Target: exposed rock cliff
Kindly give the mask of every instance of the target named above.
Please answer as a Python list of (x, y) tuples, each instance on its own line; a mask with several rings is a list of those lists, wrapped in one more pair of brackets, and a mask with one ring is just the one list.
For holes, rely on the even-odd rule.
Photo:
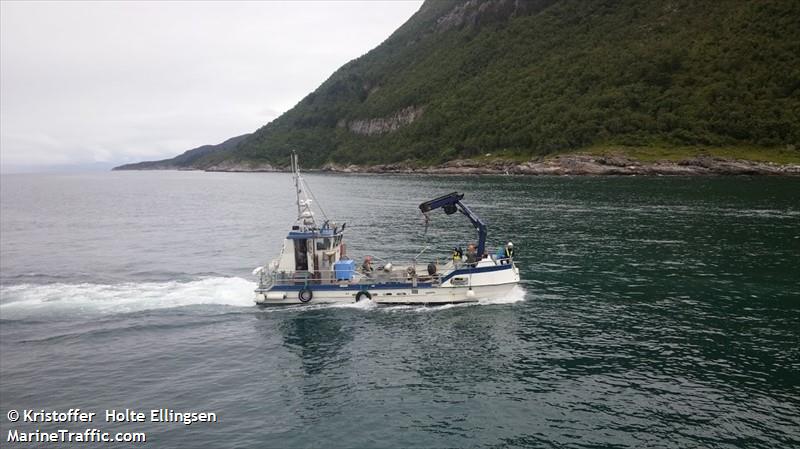
[(277, 169), (268, 163), (249, 161), (239, 161), (225, 160), (219, 163), (214, 164), (204, 168), (205, 171), (237, 172), (267, 172), (282, 171)]
[(354, 133), (364, 135), (375, 135), (395, 131), (405, 125), (411, 124), (422, 115), (423, 111), (422, 107), (409, 106), (388, 117), (367, 119), (365, 120), (354, 120), (346, 123), (347, 128)]
[(558, 0), (468, 0), (462, 4), (457, 5), (446, 14), (436, 20), (436, 31), (440, 33), (451, 29), (466, 26), (479, 26), (483, 23), (488, 23), (517, 16), (530, 14), (539, 11), (556, 2)]

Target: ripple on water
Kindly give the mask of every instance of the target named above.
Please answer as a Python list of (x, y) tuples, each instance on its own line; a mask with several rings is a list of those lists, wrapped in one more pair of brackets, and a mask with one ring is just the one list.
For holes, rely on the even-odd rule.
[[(222, 421), (215, 426), (153, 429), (148, 437), (160, 447), (303, 447), (324, 445), (347, 447), (800, 447), (800, 378), (798, 240), (797, 180), (734, 178), (687, 179), (516, 177), (441, 177), (308, 175), (321, 201), (347, 225), (354, 259), (368, 252), (390, 261), (413, 257), (427, 244), (431, 259), (475, 238), (472, 227), (437, 214), (428, 232), (407, 212), (433, 193), (463, 190), (490, 227), (490, 247), (513, 238), (524, 287), (507, 299), (441, 307), (377, 306), (371, 302), (261, 309), (252, 306), (251, 268), (279, 251), (278, 240), (293, 219), (290, 180), (285, 174), (180, 173), (114, 173), (87, 177), (3, 177), (0, 307), (0, 410), (26, 403), (54, 409), (159, 408), (218, 411)], [(267, 201), (251, 192), (271, 192)]]

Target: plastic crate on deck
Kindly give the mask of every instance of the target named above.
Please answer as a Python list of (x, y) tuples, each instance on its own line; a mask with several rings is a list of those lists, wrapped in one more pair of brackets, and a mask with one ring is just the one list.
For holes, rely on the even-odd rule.
[(355, 270), (355, 261), (350, 259), (346, 260), (341, 260), (337, 261), (334, 265), (334, 269), (337, 280), (352, 280)]

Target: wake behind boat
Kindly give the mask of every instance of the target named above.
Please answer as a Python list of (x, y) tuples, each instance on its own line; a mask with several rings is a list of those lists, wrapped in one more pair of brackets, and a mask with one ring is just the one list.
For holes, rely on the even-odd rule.
[(406, 265), (395, 265), (390, 262), (373, 269), (369, 255), (357, 270), (355, 261), (347, 257), (344, 242), (345, 222), (340, 225), (328, 219), (319, 224), (311, 207), (310, 190), (300, 174), (297, 154), (291, 154), (291, 165), (297, 196), (298, 217), (284, 241), (280, 255), (268, 264), (253, 270), (259, 279), (255, 302), (260, 305), (288, 305), (302, 303), (349, 303), (367, 300), (382, 304), (441, 304), (470, 302), (507, 296), (520, 280), (519, 271), (514, 262), (511, 243), (496, 256), (486, 253), (487, 227), (462, 201), (465, 195), (455, 192), (421, 203), (418, 208), (427, 218), (429, 213), (441, 207), (448, 216), (459, 212), (468, 218), (478, 232), (478, 244), (469, 246), (466, 256), (462, 258), (462, 250), (456, 250), (454, 256), (441, 266), (431, 262), (420, 270), (415, 260)]

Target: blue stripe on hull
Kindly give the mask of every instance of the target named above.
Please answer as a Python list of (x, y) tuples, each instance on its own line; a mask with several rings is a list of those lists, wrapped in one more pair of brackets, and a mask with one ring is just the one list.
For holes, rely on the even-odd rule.
[(333, 285), (316, 285), (312, 284), (306, 285), (288, 285), (274, 286), (267, 291), (273, 292), (280, 292), (284, 291), (291, 292), (298, 292), (303, 289), (309, 289), (313, 291), (342, 291), (383, 290), (406, 289), (427, 289), (432, 288), (432, 284), (425, 284), (419, 283), (416, 287), (409, 283), (384, 283), (380, 284), (358, 284), (345, 286)]
[(443, 283), (455, 276), (460, 275), (467, 275), (472, 274), (489, 272), (506, 270), (510, 269), (514, 266), (511, 264), (506, 264), (500, 265), (486, 267), (472, 268), (466, 268), (458, 269), (446, 275), (441, 281)]

